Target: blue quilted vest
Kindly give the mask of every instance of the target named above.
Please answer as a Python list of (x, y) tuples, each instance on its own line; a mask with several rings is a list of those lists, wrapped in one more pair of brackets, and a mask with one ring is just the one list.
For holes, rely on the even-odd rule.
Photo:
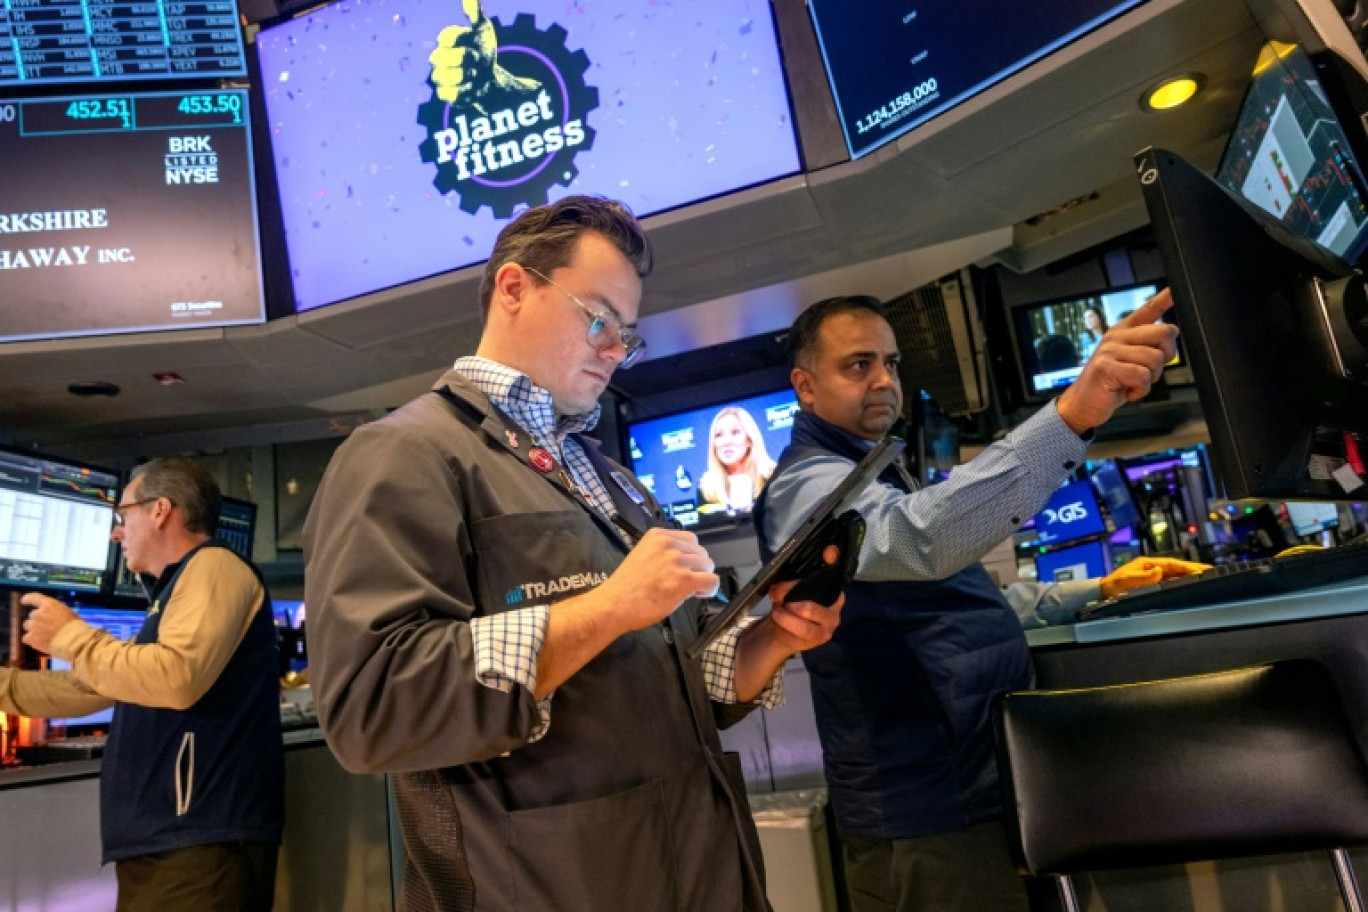
[[(186, 847), (239, 841), (280, 843), (284, 817), (284, 759), (279, 719), (278, 646), (268, 592), (243, 640), (211, 688), (189, 709), (155, 708), (120, 702), (116, 706), (101, 769), (101, 824), (104, 862)], [(166, 568), (153, 590), (154, 605), (135, 641), (140, 644), (156, 643), (162, 612), (156, 608), (169, 603), (182, 570), (202, 549), (225, 546), (212, 540), (193, 549), (181, 561)]]
[[(830, 800), (841, 830), (886, 839), (909, 838), (947, 832), (993, 818), (1002, 812), (990, 714), (998, 695), (1030, 686), (1033, 675), (1029, 651), (1017, 617), (980, 563), (941, 580), (850, 583), (840, 625), (829, 643), (804, 653), (822, 747)], [(802, 458), (827, 453), (858, 461), (868, 449), (861, 439), (805, 412), (796, 416), (792, 439), (753, 513), (765, 558), (773, 551), (763, 537), (766, 497), (777, 477)], [(905, 492), (911, 489), (903, 474), (892, 466), (878, 479)]]

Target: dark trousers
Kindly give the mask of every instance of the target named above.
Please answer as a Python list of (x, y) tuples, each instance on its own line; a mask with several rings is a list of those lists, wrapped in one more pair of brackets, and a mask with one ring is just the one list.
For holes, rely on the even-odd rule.
[(957, 831), (929, 836), (889, 841), (857, 834), (842, 834), (847, 884), (852, 912), (1028, 912), (1029, 906), (1025, 883), (1016, 873), (1008, 852), (1006, 834), (1001, 821), (990, 821)]
[(116, 912), (171, 912), (176, 909), (191, 912), (270, 912), (273, 905), (278, 845), (263, 843), (237, 842), (190, 847), (116, 861), (118, 892)]

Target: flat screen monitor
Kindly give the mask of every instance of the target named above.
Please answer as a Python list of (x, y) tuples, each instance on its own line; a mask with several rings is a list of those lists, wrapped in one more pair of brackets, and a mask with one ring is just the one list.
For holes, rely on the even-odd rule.
[(214, 537), (225, 543), (239, 556), (248, 561), (252, 561), (252, 557), (257, 509), (257, 505), (252, 502), (224, 496), (221, 500), (220, 516)]
[(119, 481), (116, 471), (12, 449), (0, 449), (0, 586), (24, 589), (61, 590), (80, 593), (99, 592), (108, 572), (109, 546)]
[(1106, 543), (1102, 541), (1090, 541), (1037, 555), (1035, 559), (1037, 580), (1043, 583), (1069, 582), (1100, 578), (1110, 572), (1110, 561)]
[(1055, 491), (1044, 506), (1032, 519), (1038, 544), (1055, 544), (1098, 534), (1105, 531), (1105, 524), (1095, 495), (1088, 480), (1067, 482)]
[(108, 0), (9, 0), (0, 9), (0, 89), (68, 83), (89, 89), (104, 83), (143, 80), (173, 81), (208, 80), (247, 75), (236, 5), (232, 0), (139, 0), (135, 2)]
[(1033, 4), (996, 2), (992, 0), (960, 0), (954, 3), (911, 4), (894, 0), (808, 0), (843, 129), (852, 156), (861, 156), (979, 93), (1139, 4), (1142, 0), (1075, 0)]
[(627, 428), (628, 446), (634, 474), (651, 491), (670, 516), (686, 527), (725, 524), (749, 515), (755, 500), (773, 471), (775, 459), (789, 443), (793, 419), (800, 407), (792, 390), (788, 389), (629, 424)]
[(591, 8), (546, 0), (483, 2), (478, 28), (496, 44), (496, 53), (461, 92), (433, 85), (430, 55), (458, 29), (470, 27), (460, 4), (442, 0), (345, 0), (263, 30), (256, 41), (296, 302), (300, 312), (486, 260), (498, 230), (518, 211), (577, 192), (619, 198), (642, 217), (796, 173), (800, 164), (771, 10), (763, 3), (711, 7), (604, 0)]
[(1184, 340), (1211, 439), (1216, 472), (1229, 498), (1338, 500), (1363, 498), (1368, 477), (1362, 454), (1368, 453), (1368, 300), (1361, 277), (1344, 261), (1291, 231), (1280, 220), (1228, 190), (1172, 152), (1150, 149), (1137, 156), (1138, 172), (1160, 255), (1173, 291), (1175, 316)]
[(1339, 528), (1339, 511), (1336, 503), (1287, 502), (1285, 506), (1294, 532), (1299, 536), (1311, 536), (1324, 531), (1332, 531)]
[(254, 181), (245, 89), (209, 92), (113, 95), (0, 101), (0, 200), (0, 269), (4, 276), (4, 305), (0, 310), (0, 341), (256, 323), (265, 318), (259, 261)]
[[(130, 641), (137, 636), (145, 620), (145, 612), (138, 610), (125, 610), (97, 607), (77, 607), (73, 609), (80, 619), (93, 626), (106, 631), (119, 641)], [(80, 717), (52, 719), (52, 723), (65, 725), (68, 729), (81, 726), (108, 726), (112, 721), (113, 707)], [(53, 657), (48, 666), (53, 670), (68, 670), (71, 666), (67, 662)]]
[(1114, 460), (1089, 461), (1087, 468), (1088, 475), (1096, 493), (1112, 519), (1115, 527), (1118, 531), (1128, 529), (1139, 525), (1142, 519), (1131, 490), (1123, 472)]
[(1346, 260), (1355, 261), (1368, 245), (1368, 189), (1356, 154), (1331, 102), (1324, 79), (1305, 50), (1295, 45), (1269, 44), (1261, 52), (1217, 174), (1218, 182), (1273, 215), (1294, 231)]
[[(1069, 385), (1078, 377), (1106, 330), (1133, 311), (1159, 291), (1161, 286), (1155, 283), (1112, 288), (1058, 299), (1015, 306), (1011, 309), (1014, 342), (1024, 395), (1028, 402), (1043, 402)], [(1172, 368), (1182, 365), (1182, 354), (1177, 354), (1167, 367)]]

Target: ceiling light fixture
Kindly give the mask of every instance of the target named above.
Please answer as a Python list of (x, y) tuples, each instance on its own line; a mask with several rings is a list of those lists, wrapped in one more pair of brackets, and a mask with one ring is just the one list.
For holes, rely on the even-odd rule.
[(1142, 107), (1151, 111), (1171, 110), (1187, 102), (1201, 89), (1204, 79), (1200, 74), (1185, 74), (1165, 80), (1145, 93), (1142, 99)]

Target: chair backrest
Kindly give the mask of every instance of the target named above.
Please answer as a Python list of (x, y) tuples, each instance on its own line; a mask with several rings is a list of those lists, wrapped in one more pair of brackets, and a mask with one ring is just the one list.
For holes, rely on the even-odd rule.
[(1297, 660), (1215, 674), (1078, 690), (1021, 692), (1005, 696), (999, 718), (999, 756), (1008, 812), (1015, 815), (1017, 862), (1026, 873), (1050, 874), (1323, 849), (1368, 843), (1368, 770), (1329, 673), (1315, 662)]

